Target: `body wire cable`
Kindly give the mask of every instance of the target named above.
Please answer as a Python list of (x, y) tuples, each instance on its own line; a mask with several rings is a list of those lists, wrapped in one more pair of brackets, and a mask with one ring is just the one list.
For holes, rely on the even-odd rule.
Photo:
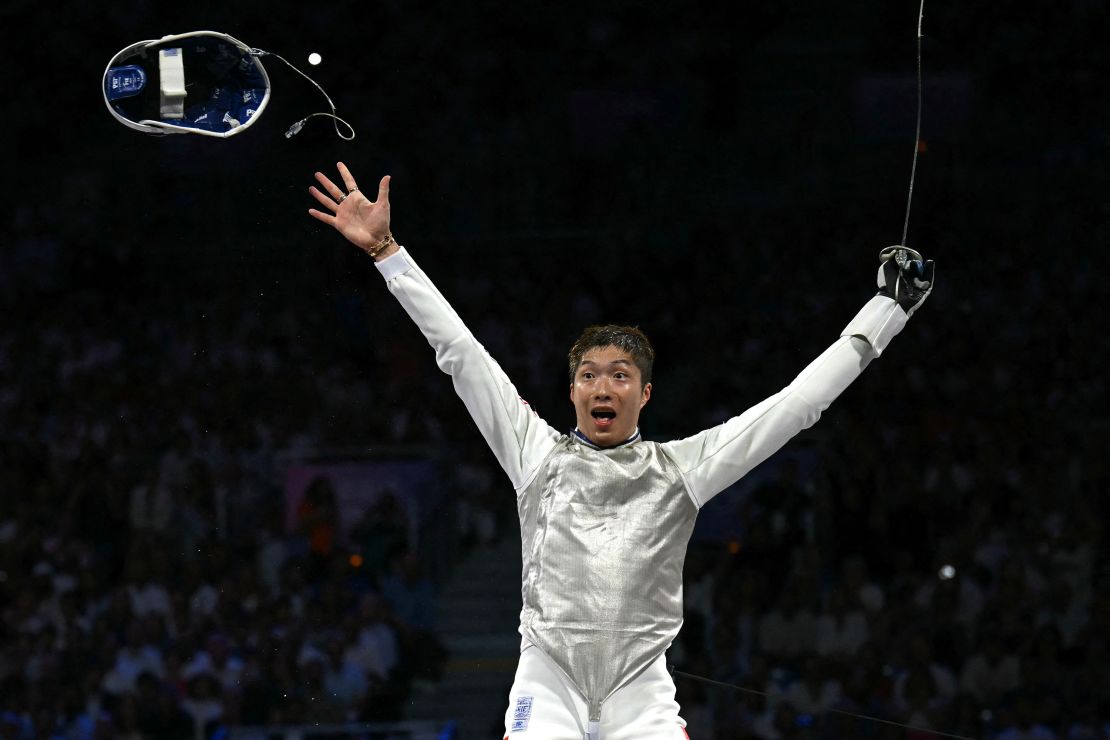
[(921, 146), (921, 134), (923, 91), (922, 54), (922, 30), (923, 22), (924, 0), (920, 2), (916, 47), (917, 102), (916, 107), (916, 122), (913, 154), (902, 239), (900, 245), (905, 247), (908, 233), (908, 229), (918, 154)]
[[(967, 736), (958, 735), (910, 725), (863, 714), (832, 708), (821, 711), (828, 713), (834, 713), (849, 717), (898, 727), (919, 732), (928, 733), (940, 737), (953, 738), (957, 740), (976, 740)], [(768, 698), (772, 698), (770, 694), (766, 692), (722, 682), (677, 670), (672, 666), (668, 666), (673, 676), (681, 676), (715, 686)]]
[[(279, 54), (252, 47), (250, 54), (257, 57), (272, 56), (278, 59), (307, 80), (321, 92), (331, 109), (331, 113), (321, 112), (312, 113), (291, 125), (285, 134), (285, 138), (290, 138), (298, 133), (310, 118), (318, 116), (329, 117), (333, 119), (333, 125), (338, 136), (342, 139), (348, 141), (353, 140), (356, 136), (355, 131), (349, 123), (337, 115), (336, 108), (332, 100), (318, 83)], [(344, 134), (339, 127), (340, 122), (350, 133)]]
[[(906, 243), (918, 154), (920, 147), (923, 93), (922, 52), (922, 35), (924, 0), (920, 1), (916, 53), (917, 100), (914, 148), (902, 238), (900, 245), (905, 247)], [(823, 711), (864, 720), (931, 734), (940, 737), (953, 738), (957, 740), (974, 740), (973, 738), (910, 725), (868, 715), (832, 708)], [(763, 697), (770, 698), (769, 693), (719, 681), (677, 670), (673, 665), (668, 666), (672, 675), (684, 677), (707, 684)]]

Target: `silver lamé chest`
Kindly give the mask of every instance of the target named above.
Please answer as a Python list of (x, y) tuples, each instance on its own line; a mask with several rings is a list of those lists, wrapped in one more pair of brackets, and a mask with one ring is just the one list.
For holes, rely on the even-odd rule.
[(523, 570), (521, 627), (522, 635), (544, 651), (567, 675), (587, 701), (591, 720), (600, 719), (601, 703), (667, 649), (682, 625), (682, 572), (685, 553), (698, 511), (676, 465), (668, 458), (659, 444), (638, 440), (617, 448), (596, 449), (570, 435), (563, 437), (518, 498), (522, 537)]

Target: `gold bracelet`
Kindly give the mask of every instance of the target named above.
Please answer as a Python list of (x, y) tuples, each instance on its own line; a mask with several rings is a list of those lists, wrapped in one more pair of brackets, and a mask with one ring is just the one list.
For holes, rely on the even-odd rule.
[(387, 233), (387, 235), (378, 243), (366, 249), (367, 252), (372, 258), (376, 258), (379, 254), (391, 245), (396, 244), (396, 243), (391, 233)]

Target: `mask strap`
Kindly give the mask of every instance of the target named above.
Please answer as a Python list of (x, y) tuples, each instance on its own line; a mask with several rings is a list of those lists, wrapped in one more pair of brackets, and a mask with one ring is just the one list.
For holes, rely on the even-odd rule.
[[(299, 132), (310, 118), (318, 116), (332, 117), (336, 134), (342, 139), (348, 141), (353, 140), (356, 134), (352, 126), (346, 121), (336, 115), (336, 108), (331, 99), (319, 84), (295, 66), (278, 54), (251, 47), (249, 53), (253, 56), (259, 57), (266, 56), (274, 56), (303, 77), (319, 90), (326, 100), (332, 113), (320, 112), (313, 113), (291, 125), (285, 134), (286, 138), (290, 138)], [(349, 131), (349, 135), (343, 133), (339, 127), (340, 122)]]

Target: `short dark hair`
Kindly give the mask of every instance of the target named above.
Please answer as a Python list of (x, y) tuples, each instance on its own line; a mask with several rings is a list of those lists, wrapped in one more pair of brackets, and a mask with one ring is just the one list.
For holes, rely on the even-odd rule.
[(608, 324), (589, 326), (584, 330), (568, 352), (569, 375), (572, 382), (586, 352), (591, 349), (613, 346), (629, 354), (641, 374), (641, 386), (651, 382), (655, 352), (648, 337), (638, 327)]

